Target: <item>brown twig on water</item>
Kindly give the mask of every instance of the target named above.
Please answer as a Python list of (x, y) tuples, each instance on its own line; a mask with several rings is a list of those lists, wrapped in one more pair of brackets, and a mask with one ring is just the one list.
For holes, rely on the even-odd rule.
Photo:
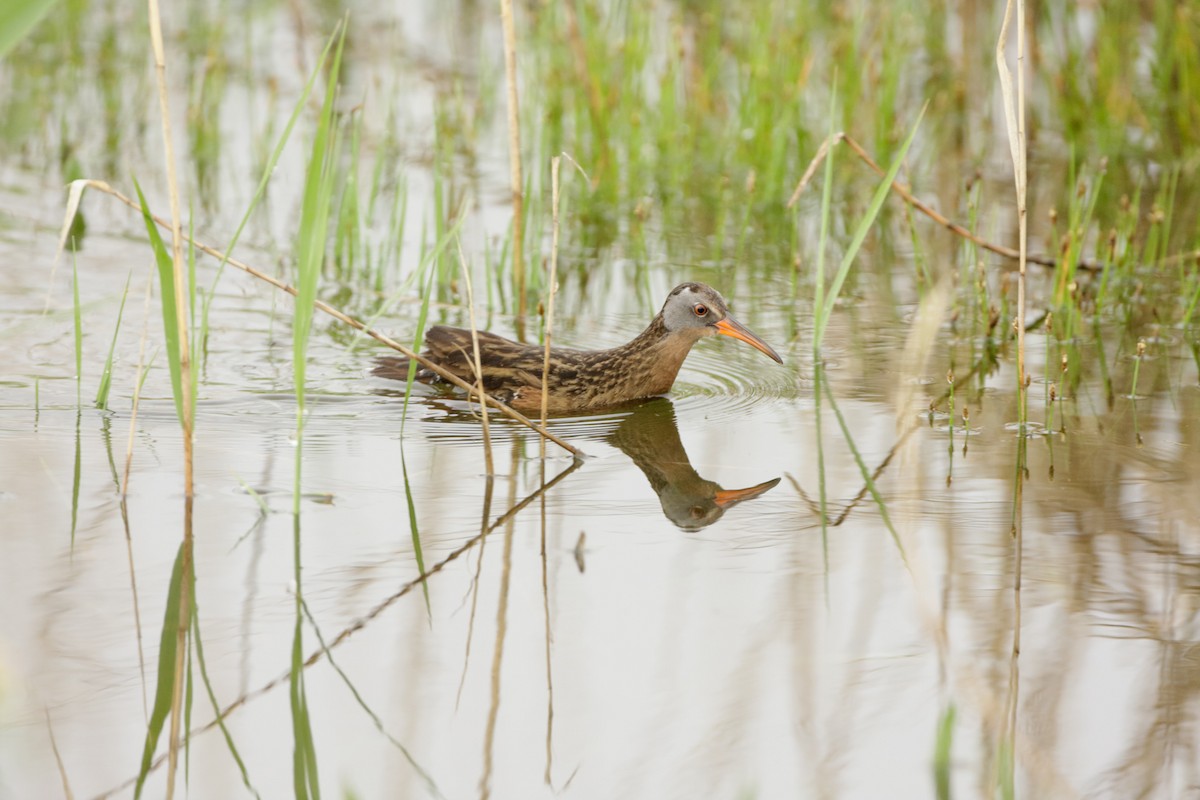
[[(476, 388), (442, 367), (360, 321), (338, 310), (318, 299), (315, 303), (315, 308), (393, 349), (457, 387), (467, 392), (468, 396), (479, 398)], [(581, 451), (491, 395), (486, 395), (482, 401), (564, 449), (578, 460), (586, 455)], [(218, 259), (223, 259), (229, 264), (294, 296), (297, 292), (295, 288), (207, 245), (185, 236), (185, 240), (201, 252)], [(87, 180), (87, 185), (112, 196), (134, 209), (140, 211), (140, 205), (103, 181)], [(170, 224), (156, 215), (151, 214), (151, 218), (161, 226), (166, 227)]]
[[(986, 241), (959, 224), (952, 221), (913, 195), (909, 188), (896, 180), (891, 187), (904, 201), (936, 223), (985, 250), (1012, 260), (1020, 260), (1021, 254), (1019, 250)], [(798, 183), (787, 204), (789, 208), (795, 204), (814, 175), (817, 168), (835, 145), (844, 143), (865, 163), (881, 177), (887, 173), (853, 138), (843, 131), (832, 135), (823, 142)], [(1058, 266), (1058, 259), (1048, 255), (1026, 254), (1025, 262), (1050, 267)], [(1081, 258), (1076, 265), (1081, 269), (1091, 271), (1101, 271), (1104, 264)]]

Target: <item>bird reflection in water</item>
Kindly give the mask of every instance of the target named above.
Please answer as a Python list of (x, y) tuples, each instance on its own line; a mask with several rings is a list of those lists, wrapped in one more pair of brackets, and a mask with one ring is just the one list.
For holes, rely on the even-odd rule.
[(757, 498), (781, 482), (778, 477), (751, 487), (740, 489), (724, 489), (718, 484), (699, 475), (691, 464), (680, 437), (673, 403), (665, 398), (657, 398), (636, 407), (605, 440), (629, 456), (646, 477), (659, 499), (665, 516), (681, 529), (688, 531), (700, 530), (714, 523), (736, 504)]
[[(665, 396), (638, 403), (612, 430), (600, 438), (625, 453), (643, 473), (658, 496), (665, 516), (684, 531), (697, 531), (715, 523), (734, 505), (757, 498), (776, 486), (781, 481), (778, 477), (750, 487), (739, 489), (725, 489), (715, 482), (704, 478), (693, 468), (681, 441), (673, 403)], [(439, 398), (424, 398), (427, 405), (447, 413), (435, 421), (451, 424), (468, 420), (473, 423), (477, 420), (476, 412), (464, 402)], [(585, 462), (577, 462), (568, 472), (582, 466)], [(377, 390), (392, 395), (392, 390)]]

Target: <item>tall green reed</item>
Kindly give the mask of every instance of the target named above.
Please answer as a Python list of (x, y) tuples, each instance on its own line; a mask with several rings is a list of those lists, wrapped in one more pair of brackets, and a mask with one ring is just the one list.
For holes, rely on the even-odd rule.
[(296, 291), (292, 329), (294, 386), (296, 401), (296, 439), (293, 494), (293, 581), (295, 593), (295, 613), (289, 677), (289, 696), (293, 726), (293, 788), (297, 798), (320, 798), (320, 785), (316, 747), (305, 685), (303, 638), (304, 615), (302, 582), (301, 523), (303, 436), (307, 411), (306, 394), (307, 352), (310, 340), (319, 278), (326, 258), (331, 207), (335, 184), (340, 137), (334, 110), (345, 35), (344, 23), (336, 34), (337, 46), (330, 64), (324, 99), (314, 135), (307, 167), (296, 246)]
[(186, 317), (180, 322), (180, 310), (189, 307), (176, 297), (186, 289), (178, 269), (161, 236), (140, 187), (135, 180), (140, 205), (159, 275), (162, 315), (173, 399), (184, 436), (185, 488), (184, 535), (177, 552), (176, 561), (168, 587), (167, 608), (161, 637), (155, 699), (151, 713), (135, 788), (135, 797), (140, 797), (164, 725), (170, 718), (168, 797), (174, 792), (176, 753), (179, 746), (178, 725), (186, 680), (183, 667), (187, 633), (192, 627), (191, 598), (193, 583), (191, 552), (191, 435), (196, 386), (190, 375)]
[[(176, 412), (184, 432), (185, 484), (184, 535), (168, 590), (168, 600), (159, 657), (158, 682), (134, 793), (140, 796), (166, 721), (170, 718), (168, 797), (173, 793), (181, 707), (187, 697), (186, 713), (190, 719), (192, 690), (191, 680), (190, 633), (198, 628), (193, 601), (195, 590), (191, 556), (192, 464), (191, 442), (197, 386), (191, 367), (196, 363), (202, 336), (189, 336), (188, 311), (195, 319), (196, 291), (194, 250), (189, 250), (186, 279), (183, 274), (181, 248), (176, 244), (174, 255), (167, 250), (140, 186), (135, 182), (140, 206), (159, 275), (166, 351)], [(253, 200), (234, 235), (224, 258), (234, 247), (256, 203), (261, 198), (272, 168), (305, 101), (301, 98), (271, 158)], [(169, 171), (169, 191), (172, 201), (173, 232), (177, 243), (180, 236), (173, 172)], [(209, 305), (225, 263), (223, 259), (202, 309), (202, 331), (206, 330)], [(251, 786), (241, 758), (226, 730), (226, 741), (247, 786)], [(164, 72), (161, 41), (156, 38), (156, 59)], [(215, 699), (207, 682), (205, 663), (199, 665), (214, 704)], [(315, 71), (304, 93), (306, 98), (316, 75)], [(202, 646), (197, 645), (197, 656), (203, 661)], [(191, 352), (191, 342), (196, 344), (197, 352)]]
[[(183, 355), (188, 346), (185, 328), (179, 322), (179, 306), (175, 298), (177, 292), (183, 291), (184, 287), (176, 285), (173, 261), (165, 243), (153, 218), (147, 201), (136, 178), (134, 182), (158, 273), (161, 297), (161, 309), (168, 366), (172, 388), (172, 394), (178, 418), (182, 426), (191, 427), (185, 415), (185, 389), (183, 381)], [(189, 381), (186, 394), (194, 401), (195, 385)]]
[[(835, 150), (831, 148), (826, 157), (822, 188), (819, 221), (819, 229), (814, 282), (814, 339), (813, 343), (814, 383), (814, 411), (817, 422), (815, 428), (819, 490), (819, 506), (822, 537), (822, 548), (826, 571), (828, 576), (828, 500), (826, 480), (824, 445), (821, 420), (822, 386), (825, 379), (816, 328), (816, 316), (825, 308), (825, 257), (832, 214), (831, 205)], [(828, 143), (835, 135), (835, 121), (837, 117), (837, 96), (831, 91), (830, 100)]]
[[(330, 50), (336, 40), (332, 36), (327, 42), (295, 104), (285, 125), (267, 159), (254, 193), (223, 253), (201, 307), (200, 343), (198, 351), (202, 359), (206, 353), (205, 349), (208, 336), (208, 323), (211, 303), (216, 294), (216, 289), (226, 267), (249, 221), (265, 195), (272, 175), (300, 115), (307, 106), (307, 101), (318, 78), (328, 60)], [(192, 283), (194, 287), (194, 264)]]
[(827, 502), (823, 443), (820, 435), (821, 425), (822, 393), (827, 399), (882, 518), (892, 535), (900, 554), (904, 558), (904, 549), (890, 521), (885, 503), (868, 468), (862, 458), (838, 406), (824, 371), (822, 345), (827, 326), (852, 265), (894, 182), (920, 125), (925, 109), (921, 111), (859, 221), (828, 288), (825, 276), (825, 254), (832, 211), (831, 206), (834, 144), (838, 141), (833, 129), (837, 105), (835, 95), (830, 102), (830, 132), (823, 147), (827, 147), (822, 193), (819, 236), (814, 281), (813, 359), (814, 363), (814, 407), (816, 418), (821, 523), (824, 542), (827, 523)]
[[(826, 328), (849, 272), (888, 195), (918, 130), (928, 104), (922, 109), (882, 180), (877, 187), (864, 213), (860, 218), (829, 285), (825, 288), (823, 260), (819, 250), (816, 277), (816, 296), (814, 302), (814, 317), (813, 340), (814, 356), (819, 358)], [(822, 206), (822, 236), (818, 246), (822, 248), (827, 234), (829, 208), (823, 193)], [(827, 184), (832, 171), (827, 160), (826, 175)]]

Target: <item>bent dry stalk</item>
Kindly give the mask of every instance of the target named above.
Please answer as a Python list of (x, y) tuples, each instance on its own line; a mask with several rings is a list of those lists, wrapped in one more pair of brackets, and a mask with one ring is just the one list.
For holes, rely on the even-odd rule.
[[(315, 308), (367, 335), (428, 369), (455, 386), (467, 392), (469, 396), (479, 399), (475, 387), (393, 339), (318, 299), (314, 304)], [(585, 453), (491, 395), (486, 395), (484, 402), (570, 453), (576, 459), (586, 458)], [(192, 244), (199, 250), (212, 257), (223, 260), (227, 263), (294, 296), (298, 293), (295, 288), (201, 242), (192, 240)], [(105, 182), (91, 179), (82, 182), (136, 209), (140, 208), (138, 204)], [(169, 223), (156, 215), (151, 214), (147, 217), (160, 226), (169, 227)]]

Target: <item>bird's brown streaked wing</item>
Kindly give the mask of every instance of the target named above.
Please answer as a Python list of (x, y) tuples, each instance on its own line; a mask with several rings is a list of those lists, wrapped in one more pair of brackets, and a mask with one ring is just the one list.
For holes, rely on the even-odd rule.
[[(535, 362), (540, 373), (541, 351), (538, 347), (518, 343), (486, 331), (477, 332), (485, 387), (490, 390), (540, 384), (539, 380), (529, 374)], [(436, 326), (427, 331), (426, 342), (430, 359), (452, 371), (467, 381), (475, 381), (473, 342), (471, 332), (465, 329)]]

